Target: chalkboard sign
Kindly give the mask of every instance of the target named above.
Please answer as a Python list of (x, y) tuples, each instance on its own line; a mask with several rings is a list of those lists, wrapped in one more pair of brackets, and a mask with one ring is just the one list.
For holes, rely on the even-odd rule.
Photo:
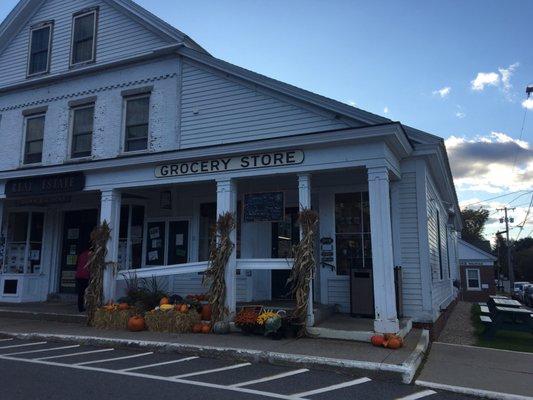
[(266, 193), (260, 193), (244, 194), (244, 201), (243, 216), (244, 222), (276, 222), (284, 220), (284, 192), (268, 192)]

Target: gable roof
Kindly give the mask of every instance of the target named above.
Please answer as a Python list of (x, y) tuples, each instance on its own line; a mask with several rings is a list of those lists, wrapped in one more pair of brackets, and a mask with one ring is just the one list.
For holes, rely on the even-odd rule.
[[(479, 260), (496, 261), (497, 257), (467, 242), (462, 239), (458, 239), (459, 248), (458, 246), (459, 258), (461, 260)], [(466, 258), (464, 254), (464, 249), (474, 253), (478, 257), (474, 258), (470, 257)], [(462, 253), (463, 248), (463, 255)]]
[[(101, 0), (105, 3), (127, 15), (157, 35), (167, 40), (169, 43), (182, 44), (202, 53), (208, 54), (209, 53), (188, 36), (176, 28), (165, 22), (131, 0)], [(19, 2), (0, 25), (0, 54), (24, 26), (25, 24), (46, 0), (20, 0)]]

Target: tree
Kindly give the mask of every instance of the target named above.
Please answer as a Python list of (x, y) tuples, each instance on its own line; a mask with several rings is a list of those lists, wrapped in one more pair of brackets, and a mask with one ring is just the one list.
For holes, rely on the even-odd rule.
[(485, 241), (483, 234), (484, 227), (488, 219), (489, 215), (489, 211), (483, 208), (475, 209), (467, 208), (461, 211), (461, 215), (463, 220), (463, 228), (461, 234), (462, 239), (471, 244), (478, 246), (481, 242)]
[(527, 237), (514, 242), (513, 246), (514, 254), (514, 261), (516, 280), (533, 281), (533, 238)]

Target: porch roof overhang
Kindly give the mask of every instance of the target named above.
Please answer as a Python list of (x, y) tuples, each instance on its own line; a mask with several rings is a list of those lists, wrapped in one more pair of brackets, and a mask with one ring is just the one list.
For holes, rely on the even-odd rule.
[(244, 153), (252, 153), (299, 148), (314, 148), (326, 145), (330, 147), (335, 146), (342, 146), (348, 143), (382, 143), (386, 145), (388, 157), (388, 165), (394, 173), (399, 174), (398, 160), (407, 157), (414, 151), (400, 123), (389, 123), (387, 124), (303, 134), (278, 138), (265, 139), (227, 144), (136, 155), (126, 155), (108, 159), (70, 162), (56, 165), (33, 167), (25, 167), (14, 170), (0, 172), (0, 197), (4, 197), (3, 187), (6, 180), (20, 178), (60, 174), (81, 171), (97, 173), (108, 170), (155, 165), (167, 162), (179, 162), (212, 157), (238, 155)]

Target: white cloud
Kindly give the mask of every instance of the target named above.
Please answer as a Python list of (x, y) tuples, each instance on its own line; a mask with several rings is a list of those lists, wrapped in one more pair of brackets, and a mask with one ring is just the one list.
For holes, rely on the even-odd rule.
[(533, 110), (533, 98), (528, 98), (522, 102), (522, 107), (527, 109), (529, 110)]
[(456, 117), (460, 119), (462, 119), (466, 117), (466, 113), (465, 113), (461, 111), (457, 111), (455, 114)]
[(389, 112), (389, 108), (386, 106), (385, 105), (383, 112), (386, 114), (390, 113)]
[(515, 70), (519, 65), (519, 62), (514, 62), (516, 63), (512, 64), (507, 68), (499, 68), (498, 70), (501, 76), (501, 80), (503, 87), (503, 91), (508, 92), (511, 88), (512, 90), (512, 85), (510, 82), (510, 80)]
[(452, 136), (445, 141), (448, 151), (455, 184), (458, 189), (464, 191), (481, 191), (491, 193), (504, 193), (510, 191), (531, 189), (533, 185), (533, 152), (528, 142), (515, 139), (502, 132), (492, 132), (488, 135), (475, 137), (474, 139)]
[(485, 86), (491, 85), (492, 86), (498, 86), (500, 82), (500, 77), (498, 73), (492, 72), (489, 73), (479, 72), (474, 80), (471, 81), (471, 86), (472, 90), (479, 91), (484, 90)]
[(433, 91), (433, 95), (437, 95), (441, 97), (441, 98), (445, 98), (448, 97), (451, 91), (451, 87), (447, 86), (440, 89)]

